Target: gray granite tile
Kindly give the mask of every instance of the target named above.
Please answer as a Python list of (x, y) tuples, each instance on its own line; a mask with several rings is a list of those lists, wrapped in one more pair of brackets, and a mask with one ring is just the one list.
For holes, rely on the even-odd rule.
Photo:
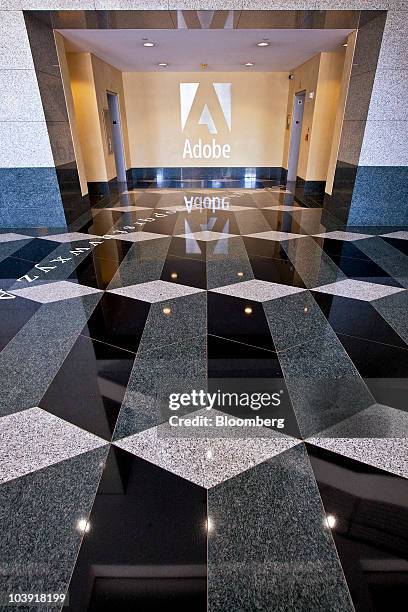
[[(75, 342), (100, 298), (100, 293), (79, 298), (61, 301), (42, 305), (7, 345), (0, 354), (0, 370), (2, 374), (2, 393), (0, 399), (0, 415), (4, 416), (39, 404), (41, 399)], [(13, 304), (18, 303), (16, 299)]]
[(170, 237), (165, 237), (161, 240), (135, 242), (121, 263), (119, 268), (110, 282), (108, 289), (115, 289), (129, 285), (135, 285), (155, 280), (159, 280), (167, 255), (171, 239)]
[(315, 291), (366, 301), (371, 301), (403, 291), (401, 288), (384, 285), (351, 279), (347, 279), (326, 285), (316, 287)]
[(16, 70), (2, 69), (0, 72), (0, 88), (3, 92), (0, 102), (0, 121), (4, 122), (17, 121), (45, 121), (44, 113), (35, 71), (33, 70)]
[(20, 10), (5, 10), (0, 12), (0, 36), (1, 40), (0, 51), (0, 70), (7, 69), (34, 69), (33, 61), (23, 14)]
[[(116, 440), (150, 428), (167, 421), (169, 412), (168, 406), (170, 393), (191, 392), (192, 389), (206, 389), (207, 369), (207, 354), (206, 337), (202, 336), (198, 338), (193, 338), (183, 343), (167, 344), (136, 357), (117, 423), (114, 438)], [(191, 412), (190, 407), (183, 412)]]
[(331, 231), (329, 232), (317, 234), (313, 236), (328, 239), (332, 239), (342, 241), (355, 241), (372, 237), (372, 235), (368, 234), (359, 233), (344, 231)]
[(102, 294), (101, 290), (66, 281), (56, 281), (47, 283), (39, 284), (35, 286), (26, 287), (18, 290), (14, 289), (11, 291), (14, 295), (45, 304), (47, 303), (76, 298), (92, 294)]
[(392, 232), (380, 235), (383, 237), (387, 237), (397, 239), (408, 240), (408, 231), (396, 231)]
[[(54, 159), (52, 154), (48, 132), (45, 121), (14, 121), (0, 122), (0, 157), (3, 168), (54, 168)], [(44, 224), (50, 223), (52, 218), (48, 215)], [(42, 198), (44, 198), (44, 193), (42, 189)], [(63, 227), (62, 222), (57, 225)], [(7, 227), (13, 227), (12, 223)]]
[(223, 612), (241, 610), (274, 610), (278, 611), (330, 610), (334, 612), (350, 612), (354, 610), (330, 530), (325, 527), (325, 516), (315, 479), (303, 443), (215, 487), (208, 492), (208, 609), (212, 612)]
[(75, 426), (37, 407), (29, 409), (6, 416), (0, 418), (0, 433), (2, 440), (2, 445), (0, 451), (0, 483), (5, 482), (102, 446), (106, 444), (106, 441)]
[(384, 240), (380, 237), (376, 237), (366, 240), (359, 243), (359, 249), (373, 261), (385, 270), (388, 274), (399, 282), (403, 287), (408, 288), (408, 257), (399, 250)]
[(294, 205), (293, 206), (287, 205), (275, 205), (273, 206), (266, 206), (261, 208), (264, 210), (275, 210), (287, 212), (301, 211), (310, 212), (315, 210), (316, 209), (311, 209), (300, 206)]
[(390, 69), (386, 69), (379, 67), (376, 72), (367, 119), (370, 120), (401, 120), (406, 121), (408, 118), (408, 111), (405, 104), (401, 104), (401, 100), (406, 100), (408, 96), (408, 69), (397, 65)]
[(406, 42), (408, 34), (408, 25), (407, 21), (406, 10), (388, 10), (387, 15), (378, 62), (378, 67), (381, 69), (387, 68), (391, 69), (408, 67), (408, 60), (406, 52)]
[(377, 310), (385, 320), (400, 336), (408, 345), (408, 319), (407, 315), (408, 311), (408, 292), (404, 291), (405, 292), (396, 293), (387, 297), (375, 300), (370, 304)]
[(65, 243), (69, 243), (81, 241), (88, 241), (96, 239), (101, 239), (101, 237), (97, 235), (89, 234), (78, 232), (69, 232), (67, 233), (55, 234), (43, 236), (39, 236), (40, 239), (49, 240), (54, 242)]
[(408, 439), (394, 438), (345, 438), (340, 437), (332, 438), (323, 438), (316, 437), (308, 439), (308, 442), (336, 453), (395, 474), (408, 479)]
[(286, 295), (289, 295), (305, 291), (304, 289), (255, 279), (254, 279), (237, 283), (223, 287), (219, 287), (212, 290), (214, 292), (241, 298), (260, 302), (264, 302), (276, 299)]
[(172, 427), (167, 423), (123, 439), (116, 443), (120, 447), (156, 465), (203, 487), (208, 489), (298, 444), (298, 440), (263, 427), (237, 427), (238, 432), (234, 431), (234, 427), (217, 425), (217, 419), (224, 419), (228, 416), (216, 410), (203, 409), (190, 414), (191, 418), (206, 418), (208, 426), (194, 427)]
[[(0, 511), (2, 518), (0, 545), (0, 561), (2, 569), (2, 588), (5, 593), (65, 593), (72, 573), (83, 534), (83, 525), (88, 520), (107, 452), (107, 447), (102, 447), (5, 483), (1, 484)], [(30, 610), (47, 610), (47, 612), (58, 612), (62, 606), (46, 605), (41, 607), (30, 606)], [(21, 606), (6, 607), (10, 610), (22, 610)]]
[[(152, 303), (144, 328), (138, 351), (138, 356), (151, 350), (152, 348), (170, 344), (183, 342), (190, 338), (197, 337), (205, 332), (207, 324), (207, 298), (205, 290), (198, 292), (179, 296), (174, 299), (169, 298), (161, 301)], [(176, 287), (184, 287), (179, 285), (173, 285)]]
[(113, 238), (130, 242), (139, 242), (151, 240), (163, 239), (164, 235), (162, 234), (158, 234), (150, 232), (142, 231), (136, 232), (131, 232), (124, 234), (118, 234), (113, 236)]
[(187, 239), (187, 240), (202, 241), (206, 242), (213, 241), (217, 241), (223, 239), (227, 239), (237, 235), (235, 234), (223, 233), (211, 231), (199, 231), (190, 233), (182, 234), (178, 235)]
[[(252, 267), (242, 237), (237, 237), (218, 243), (212, 242), (207, 244), (206, 255), (207, 288), (210, 289), (248, 280), (254, 278)], [(225, 253), (220, 253), (220, 244), (222, 247), (226, 246)]]
[(11, 242), (16, 241), (31, 240), (32, 238), (31, 236), (21, 235), (23, 234), (11, 233), (3, 233), (5, 234), (0, 234), (0, 243)]
[(141, 211), (152, 210), (151, 208), (136, 206), (128, 205), (130, 206), (123, 206), (109, 207), (103, 209), (117, 212), (126, 212)]
[(301, 432), (303, 437), (309, 436), (337, 423), (375, 403), (363, 380), (332, 329), (327, 328), (321, 336), (303, 344), (295, 346), (279, 353), (279, 360)]
[[(401, 167), (408, 166), (408, 151), (406, 145), (408, 137), (408, 122), (405, 120), (373, 120), (369, 119), (366, 124), (359, 162), (359, 166), (397, 166)], [(388, 146), (383, 146), (385, 141)]]
[(359, 164), (360, 153), (365, 131), (366, 121), (360, 120), (344, 120), (343, 124), (338, 155), (338, 160), (350, 164), (355, 165)]
[(201, 289), (173, 283), (161, 280), (156, 280), (154, 281), (148, 282), (112, 290), (109, 292), (152, 303), (161, 302), (192, 294), (204, 292)]
[(264, 302), (263, 307), (275, 348), (278, 352), (322, 336), (331, 327), (311, 294), (307, 291), (300, 290), (299, 292), (284, 296), (274, 300)]
[(312, 288), (316, 286), (346, 278), (343, 272), (339, 269), (328, 255), (325, 254), (313, 237), (305, 237), (298, 240), (292, 240), (282, 245), (290, 261), (305, 284), (308, 288)]
[(296, 234), (288, 232), (274, 231), (266, 231), (262, 232), (253, 234), (245, 234), (248, 236), (254, 238), (269, 240), (276, 241), (285, 241), (302, 237), (302, 234)]
[(379, 404), (373, 404), (373, 405), (325, 430), (317, 434), (316, 438), (401, 438), (408, 439), (408, 413), (391, 407)]

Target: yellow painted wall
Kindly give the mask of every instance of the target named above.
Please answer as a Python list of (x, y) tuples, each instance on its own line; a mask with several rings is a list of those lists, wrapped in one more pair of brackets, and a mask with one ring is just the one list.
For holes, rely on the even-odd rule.
[[(290, 128), (295, 94), (306, 90), (306, 95), (297, 175), (307, 181), (326, 181), (332, 145), (335, 119), (337, 111), (345, 52), (343, 47), (335, 51), (320, 53), (292, 71), (294, 77), (290, 82), (287, 112), (290, 127), (286, 131), (284, 149), (284, 168), (288, 167)], [(310, 92), (314, 92), (314, 98), (309, 97)]]
[(87, 180), (78, 127), (75, 113), (73, 96), (70, 82), (70, 78), (63, 37), (59, 32), (54, 31), (57, 52), (66, 102), (68, 115), (72, 137), (80, 184), (82, 195), (86, 195), (88, 192)]
[(355, 31), (348, 36), (347, 45), (341, 80), (339, 98), (335, 120), (333, 134), (332, 144), (328, 167), (326, 186), (325, 190), (327, 194), (332, 194), (333, 185), (338, 155), (345, 108), (350, 79), (352, 65), (354, 54), (357, 32)]
[(306, 180), (311, 181), (326, 181), (333, 139), (335, 122), (338, 105), (345, 54), (345, 49), (341, 47), (335, 51), (321, 53), (317, 88), (315, 98), (315, 103), (310, 141)]
[(115, 161), (113, 153), (109, 154), (108, 150), (107, 141), (105, 137), (103, 111), (108, 108), (107, 91), (118, 94), (121, 117), (121, 123), (125, 157), (126, 167), (130, 168), (130, 157), (128, 139), (127, 121), (122, 77), (122, 73), (114, 67), (95, 56), (91, 55), (92, 68), (93, 72), (97, 103), (99, 119), (104, 134), (103, 141), (103, 149), (107, 176), (108, 180), (116, 177), (116, 172)]
[(69, 70), (75, 111), (86, 174), (87, 182), (104, 182), (108, 180), (105, 163), (103, 137), (99, 115), (90, 53), (67, 53), (67, 59)]
[(110, 65), (89, 53), (67, 53), (67, 60), (69, 71), (76, 118), (84, 163), (87, 182), (107, 182), (116, 176), (114, 154), (108, 152), (107, 142), (104, 121), (104, 109), (108, 109), (107, 91), (118, 94), (121, 114), (121, 121), (126, 163), (128, 168), (130, 158), (127, 131), (127, 123), (122, 78), (122, 73)]
[[(288, 73), (124, 73), (123, 78), (128, 126), (131, 167), (156, 167), (203, 166), (239, 167), (252, 166), (281, 167), (285, 134), (286, 111), (289, 86)], [(213, 136), (218, 144), (231, 144), (231, 154), (229, 159), (183, 159), (183, 150), (186, 137), (193, 143), (201, 138), (204, 143), (211, 143)], [(185, 130), (181, 132), (179, 86), (180, 82), (199, 82), (200, 84)], [(213, 82), (230, 82), (232, 86), (232, 128), (230, 132), (223, 116), (212, 86)], [(205, 125), (198, 124), (201, 112), (207, 102), (219, 133), (212, 136)]]

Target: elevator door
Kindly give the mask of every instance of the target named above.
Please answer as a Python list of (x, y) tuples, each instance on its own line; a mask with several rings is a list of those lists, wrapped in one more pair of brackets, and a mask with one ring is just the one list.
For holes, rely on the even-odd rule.
[(290, 142), (288, 166), (287, 182), (295, 182), (297, 177), (297, 173), (301, 139), (302, 131), (302, 125), (305, 101), (305, 91), (295, 94), (292, 118)]
[(118, 182), (126, 182), (126, 167), (125, 163), (123, 142), (120, 115), (118, 94), (107, 92), (108, 105), (112, 134), (112, 142), (115, 160), (117, 178)]

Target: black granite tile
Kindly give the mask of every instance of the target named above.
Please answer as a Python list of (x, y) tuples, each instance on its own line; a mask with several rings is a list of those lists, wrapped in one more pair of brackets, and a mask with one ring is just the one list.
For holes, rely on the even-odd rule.
[(178, 283), (184, 285), (205, 289), (207, 286), (206, 265), (204, 261), (184, 258), (172, 255), (168, 255), (164, 264), (160, 278), (164, 281)]
[(254, 276), (257, 279), (291, 286), (304, 288), (305, 285), (290, 260), (283, 257), (280, 259), (274, 259), (267, 257), (260, 257), (252, 255), (250, 257), (250, 261)]
[(6, 290), (12, 287), (17, 282), (15, 281), (28, 273), (33, 267), (33, 263), (30, 261), (9, 257), (0, 262), (0, 289)]
[(125, 393), (134, 360), (134, 354), (86, 337), (80, 336), (75, 343), (38, 406), (55, 415), (105, 439), (111, 438)]
[(406, 349), (343, 335), (337, 335), (343, 346), (354, 363), (377, 402), (407, 411), (408, 407), (406, 399), (408, 390), (408, 350)]
[(398, 281), (389, 275), (386, 271), (373, 261), (367, 261), (354, 258), (334, 256), (331, 256), (331, 258), (339, 269), (349, 278), (369, 282), (398, 287), (402, 286)]
[(398, 250), (403, 254), (408, 256), (408, 240), (389, 238), (383, 238), (383, 241), (384, 240), (393, 247)]
[(406, 570), (408, 550), (408, 525), (406, 520), (408, 505), (408, 480), (376, 468), (307, 444), (308, 453), (326, 513), (326, 522), (332, 534), (356, 611), (360, 612), (393, 610), (401, 612), (405, 609), (405, 597), (408, 587), (408, 576)]
[(52, 255), (54, 251), (60, 247), (60, 243), (42, 239), (36, 238), (29, 242), (13, 253), (13, 257), (15, 257), (37, 263), (48, 257)]
[(190, 258), (199, 260), (206, 261), (207, 243), (203, 241), (191, 240), (186, 240), (184, 237), (172, 237), (168, 252), (170, 256), (171, 255), (183, 258)]
[(304, 446), (299, 445), (211, 489), (208, 494), (208, 514), (211, 527), (208, 537), (208, 586), (209, 608), (212, 612), (234, 612), (238, 610), (324, 610), (351, 612), (353, 608), (331, 535), (324, 525), (324, 515), (319, 494)]
[[(107, 452), (107, 447), (102, 447), (29, 474), (1, 485), (0, 508), (2, 519), (0, 546), (0, 557), (3, 570), (2, 583), (3, 594), (12, 593), (60, 593), (65, 594), (73, 568), (83, 533), (80, 527), (88, 519)], [(35, 610), (46, 609), (52, 612), (56, 612), (61, 609), (61, 605), (43, 604), (39, 606), (6, 605), (8, 610)]]
[(149, 303), (114, 294), (105, 293), (89, 319), (86, 326), (81, 333), (92, 338), (132, 352), (136, 352), (139, 345), (145, 324), (149, 313), (150, 305)]
[(208, 333), (212, 335), (221, 337), (257, 347), (274, 351), (275, 349), (265, 314), (263, 308), (262, 303), (221, 294), (208, 292)]
[(80, 262), (78, 264), (75, 269), (68, 278), (70, 280), (89, 287), (92, 287), (103, 290), (107, 288), (117, 272), (121, 263), (111, 260), (94, 257), (94, 253), (90, 253)]
[(0, 370), (2, 374), (2, 395), (0, 399), (0, 415), (5, 415), (36, 406), (50, 384), (79, 335), (100, 298), (100, 293), (76, 298), (49, 303), (41, 305), (21, 329), (19, 333), (9, 342), (0, 354)]
[(370, 302), (326, 294), (317, 291), (313, 292), (314, 298), (319, 305), (334, 331), (337, 333), (343, 334), (408, 349), (408, 347), (403, 340), (384, 319)]
[(366, 261), (370, 261), (369, 257), (357, 247), (360, 241), (355, 242), (339, 240), (330, 238), (331, 239), (327, 239), (315, 237), (316, 240), (324, 252), (331, 256), (341, 257), (342, 258), (347, 257), (365, 260)]
[(8, 343), (24, 326), (40, 307), (40, 303), (20, 298), (8, 299), (0, 299), (0, 352)]
[(208, 376), (211, 378), (268, 378), (283, 378), (282, 371), (276, 353), (272, 351), (263, 349), (240, 342), (230, 340), (209, 334), (208, 339)]
[(124, 612), (136, 610), (153, 611), (172, 609), (184, 612), (194, 610), (205, 612), (207, 600), (206, 588), (207, 570), (207, 495), (203, 488), (117, 448), (112, 447), (103, 474), (89, 521), (89, 531), (85, 533), (69, 589), (69, 605), (65, 608), (67, 612), (120, 610)]
[(248, 253), (251, 262), (253, 256), (258, 257), (264, 257), (281, 260), (289, 261), (289, 258), (283, 246), (283, 242), (263, 239), (248, 237), (244, 237), (245, 247)]

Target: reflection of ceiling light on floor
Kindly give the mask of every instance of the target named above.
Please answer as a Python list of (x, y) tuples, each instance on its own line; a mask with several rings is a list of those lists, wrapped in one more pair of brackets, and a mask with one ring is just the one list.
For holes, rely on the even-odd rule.
[(265, 41), (261, 41), (257, 43), (257, 46), (260, 47), (266, 47), (270, 45), (270, 43), (269, 42), (264, 40)]
[(214, 530), (214, 526), (212, 521), (209, 516), (206, 522), (206, 529), (208, 533), (210, 533)]
[(172, 272), (174, 273), (170, 273), (172, 274), (170, 275), (172, 279), (176, 279), (178, 278), (178, 274), (176, 272)]
[(79, 519), (77, 523), (77, 528), (80, 532), (84, 533), (88, 533), (90, 530), (90, 523), (85, 519)]
[(337, 522), (337, 520), (335, 516), (331, 514), (327, 514), (325, 522), (326, 522), (326, 526), (332, 529), (336, 526)]
[(237, 272), (237, 276), (239, 277), (243, 277), (244, 275), (244, 273), (242, 272)]
[(163, 308), (163, 314), (168, 315), (172, 314), (171, 313), (171, 308), (167, 307)]
[(246, 62), (245, 65), (245, 66), (250, 67), (254, 66), (254, 63), (250, 62)]
[(152, 42), (144, 42), (143, 45), (145, 47), (153, 47), (156, 45)]
[(251, 315), (253, 311), (251, 307), (247, 306), (244, 310), (245, 314), (250, 315)]

